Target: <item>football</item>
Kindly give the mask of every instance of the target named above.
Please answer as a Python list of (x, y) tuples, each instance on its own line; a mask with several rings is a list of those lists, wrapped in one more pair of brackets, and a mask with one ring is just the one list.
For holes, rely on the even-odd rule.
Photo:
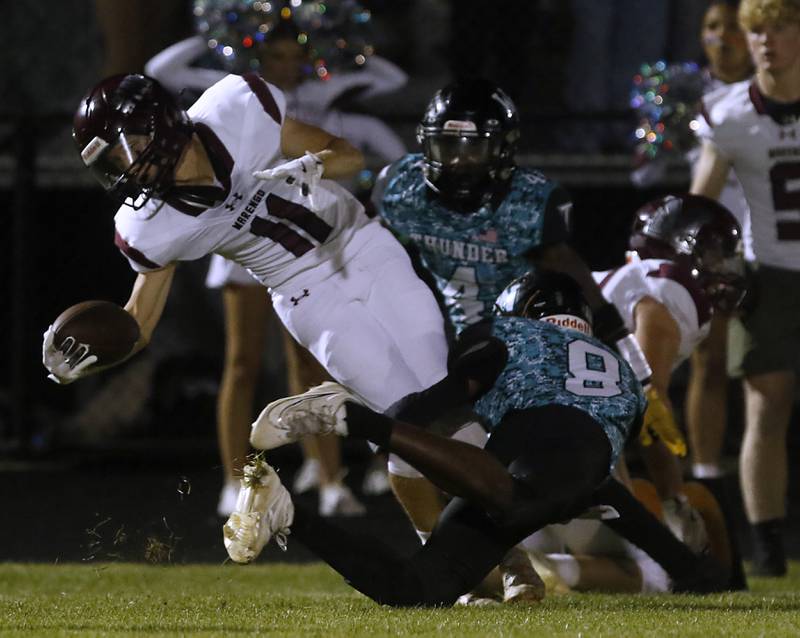
[(139, 326), (134, 318), (120, 306), (108, 301), (93, 300), (79, 303), (67, 309), (58, 316), (53, 325), (55, 346), (60, 346), (66, 338), (72, 337), (78, 342), (88, 345), (91, 353), (98, 357), (97, 365), (106, 365), (118, 362), (127, 356), (140, 336)]

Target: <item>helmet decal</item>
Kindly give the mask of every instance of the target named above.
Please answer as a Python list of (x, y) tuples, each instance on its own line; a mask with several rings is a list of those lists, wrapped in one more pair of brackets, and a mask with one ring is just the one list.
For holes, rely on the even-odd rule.
[(81, 151), (80, 155), (86, 165), (88, 166), (92, 164), (98, 159), (105, 149), (109, 146), (108, 142), (99, 136), (95, 136)]
[(545, 270), (535, 270), (527, 273), (511, 282), (501, 293), (495, 305), (498, 314), (522, 317), (544, 321), (565, 328), (576, 330), (588, 335), (592, 335), (592, 313), (578, 283), (567, 274)]
[(464, 133), (477, 133), (477, 127), (475, 123), (471, 121), (447, 120), (443, 126), (443, 131), (447, 132)]

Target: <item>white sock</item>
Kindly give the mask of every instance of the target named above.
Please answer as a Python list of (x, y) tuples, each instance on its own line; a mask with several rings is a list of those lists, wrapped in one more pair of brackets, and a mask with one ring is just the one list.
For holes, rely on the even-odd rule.
[(724, 476), (724, 472), (718, 463), (692, 463), (692, 472), (694, 477), (700, 479), (705, 479), (720, 478)]
[(546, 557), (549, 561), (549, 565), (565, 585), (570, 588), (574, 588), (579, 583), (581, 570), (579, 562), (573, 555), (567, 554), (547, 554)]

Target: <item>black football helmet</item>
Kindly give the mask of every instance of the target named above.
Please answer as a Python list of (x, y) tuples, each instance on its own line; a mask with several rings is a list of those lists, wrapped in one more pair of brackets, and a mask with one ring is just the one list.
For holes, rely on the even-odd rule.
[(732, 213), (721, 204), (704, 196), (686, 194), (668, 196), (645, 204), (636, 213), (628, 246), (642, 258), (667, 259), (686, 269), (699, 286), (705, 292), (714, 308), (724, 312), (731, 312), (742, 302), (746, 289), (741, 227)]
[(97, 84), (82, 99), (73, 119), (73, 136), (84, 163), (110, 195), (139, 209), (152, 197), (163, 200), (174, 186), (174, 170), (192, 136), (193, 126), (186, 112), (179, 107), (173, 97), (154, 79), (138, 74), (123, 74), (110, 77)]
[(567, 274), (546, 270), (539, 269), (529, 272), (511, 282), (498, 297), (495, 306), (495, 313), (506, 316), (515, 316), (541, 320), (566, 328), (570, 328), (591, 335), (592, 331), (593, 315), (578, 283)]
[(505, 186), (513, 173), (516, 144), (519, 138), (519, 122), (516, 108), (507, 94), (494, 84), (482, 79), (472, 79), (455, 82), (439, 90), (430, 101), (417, 128), (417, 138), (422, 147), (424, 159), (424, 174), (427, 185), (446, 205), (460, 211), (469, 212), (488, 202), (497, 191)]

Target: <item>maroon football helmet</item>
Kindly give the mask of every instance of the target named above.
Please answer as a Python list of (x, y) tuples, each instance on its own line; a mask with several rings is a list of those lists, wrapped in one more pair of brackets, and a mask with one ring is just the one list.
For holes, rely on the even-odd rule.
[(645, 204), (636, 213), (628, 246), (642, 258), (667, 259), (686, 269), (695, 280), (717, 310), (730, 312), (740, 304), (746, 290), (744, 261), (740, 226), (732, 213), (718, 202), (703, 196), (685, 194), (668, 196)]
[(174, 170), (193, 133), (192, 123), (186, 113), (156, 80), (139, 74), (111, 76), (97, 84), (82, 99), (73, 119), (73, 136), (85, 165), (112, 196), (139, 209), (152, 197), (164, 200), (174, 185)]

